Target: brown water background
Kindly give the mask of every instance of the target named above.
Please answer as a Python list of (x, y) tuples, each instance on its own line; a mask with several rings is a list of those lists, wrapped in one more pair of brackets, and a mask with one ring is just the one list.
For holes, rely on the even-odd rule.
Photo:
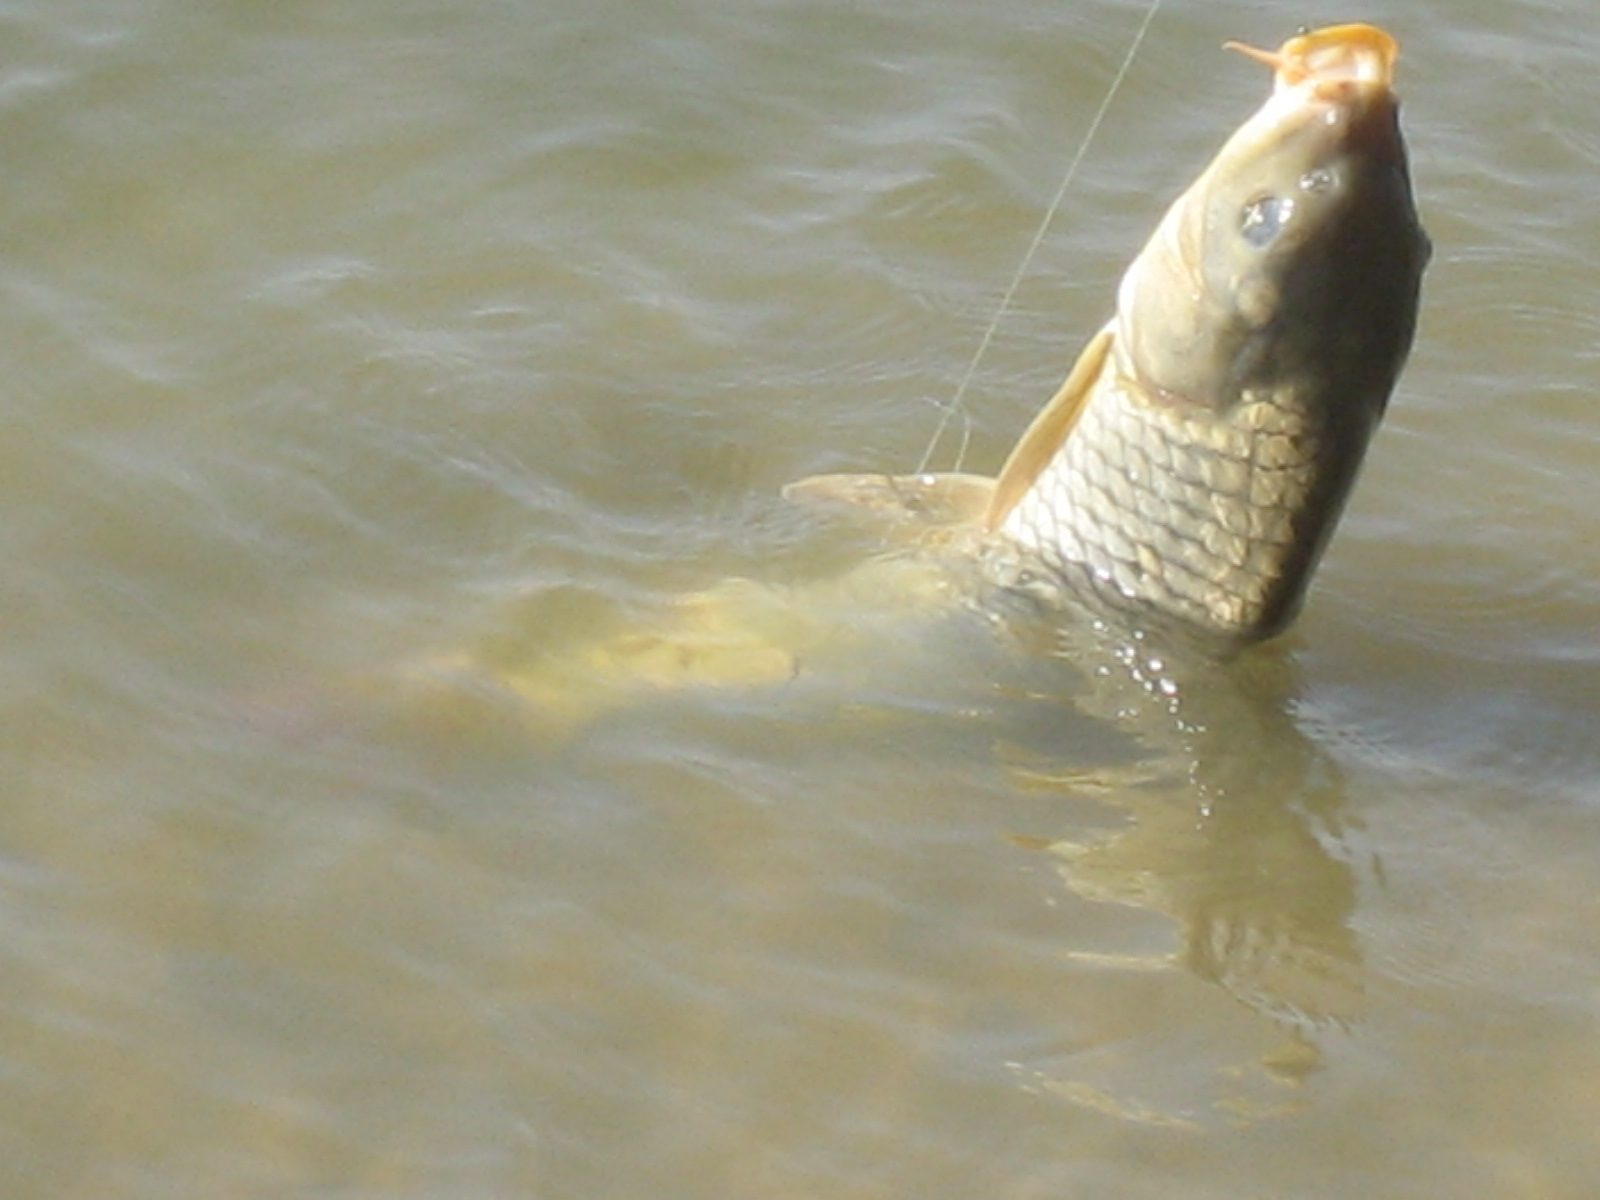
[[(1419, 200), (1435, 244), (1418, 347), (1302, 620), (1287, 640), (1235, 667), (1162, 676), (1140, 661), (995, 638), (978, 619), (935, 622), (833, 600), (834, 646), (789, 685), (698, 690), (581, 712), (557, 736), (529, 729), (492, 694), (416, 712), (393, 694), (396, 665), (488, 641), (535, 661), (732, 576), (780, 588), (822, 575), (840, 548), (777, 500), (782, 483), (811, 472), (913, 467), (1143, 15), (1129, 0), (544, 2), (8, 0), (0, 4), (0, 565), (0, 1190), (6, 1197), (1048, 1197), (1592, 1199), (1600, 1188), (1600, 422), (1593, 397), (1600, 351), (1600, 10), (1585, 0), (1387, 0), (1355, 12), (1396, 31)], [(1226, 37), (1276, 45), (1306, 14), (1233, 0), (1163, 9), (969, 395), (972, 469), (991, 470), (1108, 310), (1115, 280), (1166, 204), (1266, 90), (1265, 72), (1216, 49)]]

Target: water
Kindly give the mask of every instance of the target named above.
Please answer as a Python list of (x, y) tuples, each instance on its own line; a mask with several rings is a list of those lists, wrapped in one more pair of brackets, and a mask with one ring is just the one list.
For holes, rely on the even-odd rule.
[[(806, 588), (851, 550), (784, 509), (777, 488), (810, 472), (914, 465), (1142, 14), (1136, 3), (510, 5), (13, 0), (1, 7), (0, 343), (5, 351), (0, 689), (0, 1143), (7, 1196), (1415, 1196), (1588, 1198), (1600, 1191), (1600, 909), (1591, 880), (1600, 838), (1596, 421), (1600, 12), (1579, 1), (1365, 6), (1399, 36), (1414, 172), (1435, 249), (1418, 348), (1303, 618), (1287, 640), (1227, 670), (1130, 664), (824, 595), (830, 629), (792, 682), (585, 703), (558, 732), (532, 730), (495, 694), (413, 705), (398, 667), (479, 646), (534, 664), (734, 576)], [(1273, 45), (1290, 31), (1276, 5), (1238, 2), (1163, 10), (970, 393), (972, 468), (991, 471), (1109, 307), (1112, 284), (1166, 202), (1264, 92), (1265, 73), (1215, 50), (1226, 37)]]

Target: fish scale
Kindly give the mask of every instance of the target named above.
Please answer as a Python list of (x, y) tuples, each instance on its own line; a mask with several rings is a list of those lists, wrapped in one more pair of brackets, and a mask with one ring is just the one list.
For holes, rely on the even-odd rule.
[[(1001, 525), (1000, 533), (1051, 571), (1057, 581), (1075, 592), (1087, 589), (1119, 607), (1166, 612), (1198, 628), (1223, 633), (1269, 621), (1298, 542), (1294, 516), (1318, 489), (1320, 437), (1309, 415), (1272, 399), (1252, 398), (1228, 415), (1192, 415), (1140, 398), (1134, 385), (1119, 381), (1099, 387), (1071, 436)], [(994, 561), (1016, 563), (1014, 555), (1003, 555)]]

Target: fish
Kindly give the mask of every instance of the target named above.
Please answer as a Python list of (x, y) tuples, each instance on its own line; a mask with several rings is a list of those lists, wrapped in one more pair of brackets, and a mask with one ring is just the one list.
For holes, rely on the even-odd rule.
[(784, 495), (804, 505), (874, 509), (888, 526), (927, 525), (927, 512), (941, 513), (939, 542), (977, 557), (989, 581), (1053, 605), (1086, 604), (1139, 624), (1175, 630), (1225, 653), (1281, 634), (1298, 613), (1412, 345), (1430, 244), (1417, 212), (1393, 79), (1399, 45), (1377, 26), (1353, 22), (1301, 32), (1275, 51), (1225, 44), (1274, 69), (1272, 92), (1171, 205), (1120, 281), (1113, 316), (1088, 342), (1057, 393), (1032, 421), (992, 481), (973, 475), (825, 475), (791, 483)]
[(910, 613), (925, 617), (962, 611), (1024, 640), (1041, 606), (1051, 628), (1088, 609), (1095, 627), (1177, 637), (1220, 659), (1282, 632), (1298, 612), (1412, 344), (1429, 244), (1417, 215), (1392, 78), (1399, 51), (1391, 35), (1369, 24), (1343, 24), (1298, 34), (1274, 52), (1228, 43), (1274, 70), (1272, 92), (1171, 205), (1120, 281), (1111, 318), (1092, 336), (1056, 393), (1023, 433), (997, 473), (824, 474), (789, 483), (782, 494), (810, 518), (846, 527), (864, 555), (841, 574), (782, 587), (747, 579), (727, 579), (640, 612), (561, 586), (516, 598), (481, 644), (422, 654), (376, 690), (453, 728), (458, 701), (505, 715), (512, 725), (563, 741), (601, 715), (657, 694), (788, 685), (803, 675), (884, 663)]

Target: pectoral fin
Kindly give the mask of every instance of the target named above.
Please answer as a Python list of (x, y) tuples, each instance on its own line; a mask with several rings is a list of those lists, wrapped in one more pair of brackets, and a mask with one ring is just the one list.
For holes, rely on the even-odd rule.
[(1099, 376), (1112, 342), (1112, 326), (1108, 324), (1088, 343), (1055, 396), (1035, 418), (1011, 452), (997, 479), (985, 518), (988, 531), (996, 530), (1053, 458), (1076, 424)]

